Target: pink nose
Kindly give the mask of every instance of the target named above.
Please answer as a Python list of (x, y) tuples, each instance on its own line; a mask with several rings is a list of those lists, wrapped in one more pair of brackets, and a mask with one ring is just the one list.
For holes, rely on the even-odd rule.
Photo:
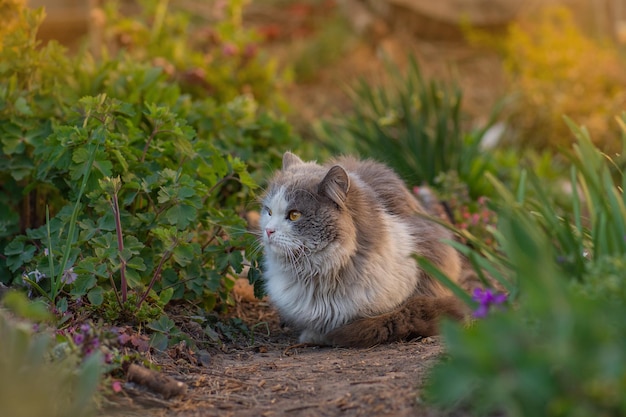
[(270, 228), (266, 228), (265, 231), (268, 238), (273, 234), (275, 233), (275, 230)]

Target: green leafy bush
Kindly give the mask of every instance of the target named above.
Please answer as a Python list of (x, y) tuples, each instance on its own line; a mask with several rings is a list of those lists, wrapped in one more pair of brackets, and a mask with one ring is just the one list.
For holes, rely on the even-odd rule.
[[(251, 278), (258, 281), (256, 253), (248, 250), (254, 241), (240, 215), (254, 197), (256, 183), (249, 170), (270, 168), (281, 161), (278, 154), (256, 152), (275, 138), (278, 144), (294, 142), (288, 125), (263, 108), (251, 95), (206, 96), (188, 91), (161, 67), (138, 62), (135, 55), (121, 52), (113, 59), (95, 60), (85, 52), (71, 58), (53, 41), (42, 47), (34, 37), (43, 12), (17, 8), (15, 30), (3, 35), (0, 56), (0, 177), (4, 183), (0, 195), (0, 253), (1, 282), (21, 283), (47, 297), (62, 312), (75, 300), (86, 301), (108, 319), (150, 321), (159, 317), (163, 307), (173, 300), (186, 300), (207, 309), (228, 298), (236, 276), (242, 271), (245, 253), (251, 266)], [(254, 159), (254, 167), (247, 166), (239, 156)]]
[(626, 412), (626, 402), (622, 394), (626, 388), (626, 327), (623, 318), (626, 313), (626, 283), (622, 269), (626, 255), (626, 216), (623, 172), (615, 173), (615, 164), (594, 146), (586, 130), (571, 125), (577, 139), (574, 151), (570, 156), (572, 190), (570, 211), (565, 211), (557, 206), (540, 181), (530, 180), (527, 188), (534, 189), (536, 198), (527, 198), (522, 182), (515, 196), (494, 179), (501, 200), (497, 209), (499, 219), (497, 234), (500, 251), (485, 252), (488, 266), (508, 281), (515, 307), (505, 311), (498, 311), (466, 328), (449, 323), (442, 328), (449, 357), (434, 368), (427, 389), (428, 396), (434, 403), (451, 408), (465, 407), (480, 415), (499, 413), (514, 416), (547, 415), (551, 416), (622, 415)]

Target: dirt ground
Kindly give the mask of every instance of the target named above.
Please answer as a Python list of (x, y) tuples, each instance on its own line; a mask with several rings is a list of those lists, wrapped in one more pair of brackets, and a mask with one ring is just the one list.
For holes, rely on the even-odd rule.
[(366, 416), (381, 415), (404, 416), (440, 416), (447, 415), (426, 406), (420, 398), (420, 389), (430, 368), (444, 351), (437, 337), (379, 346), (368, 349), (349, 349), (322, 347), (292, 347), (297, 341), (297, 335), (289, 329), (281, 329), (274, 309), (266, 302), (244, 302), (238, 305), (236, 314), (243, 318), (249, 328), (254, 328), (253, 339), (226, 344), (210, 353), (210, 358), (205, 366), (193, 364), (172, 352), (152, 357), (153, 361), (161, 367), (161, 374), (170, 376), (186, 385), (186, 394), (168, 400), (134, 383), (125, 383), (123, 392), (114, 397), (100, 416), (107, 417), (276, 416)]

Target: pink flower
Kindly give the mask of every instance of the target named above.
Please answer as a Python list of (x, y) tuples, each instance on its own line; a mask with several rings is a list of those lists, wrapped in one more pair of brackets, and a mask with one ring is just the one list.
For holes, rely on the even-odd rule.
[(225, 43), (222, 48), (222, 51), (223, 55), (228, 56), (233, 56), (237, 54), (238, 52), (238, 48), (235, 44), (231, 43)]
[(122, 391), (122, 385), (121, 381), (113, 381), (111, 385), (113, 392), (118, 393)]

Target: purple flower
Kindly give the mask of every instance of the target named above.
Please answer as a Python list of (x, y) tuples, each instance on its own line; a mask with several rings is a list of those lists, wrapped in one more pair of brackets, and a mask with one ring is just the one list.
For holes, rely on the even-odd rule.
[(97, 349), (100, 345), (99, 339), (96, 337), (94, 337), (91, 341), (91, 347), (95, 349)]
[(86, 323), (85, 323), (80, 326), (80, 331), (83, 333), (88, 333), (90, 329), (90, 325)]
[(473, 316), (477, 318), (481, 318), (486, 317), (490, 310), (491, 306), (502, 305), (507, 299), (507, 295), (503, 293), (494, 292), (490, 289), (475, 288), (472, 299), (478, 302), (479, 304), (478, 308), (474, 311)]
[(83, 335), (80, 333), (75, 333), (73, 337), (73, 340), (76, 345), (81, 345), (84, 341), (84, 335)]
[(73, 266), (63, 272), (61, 279), (61, 281), (65, 284), (71, 284), (76, 281), (76, 280), (78, 276), (73, 270)]

